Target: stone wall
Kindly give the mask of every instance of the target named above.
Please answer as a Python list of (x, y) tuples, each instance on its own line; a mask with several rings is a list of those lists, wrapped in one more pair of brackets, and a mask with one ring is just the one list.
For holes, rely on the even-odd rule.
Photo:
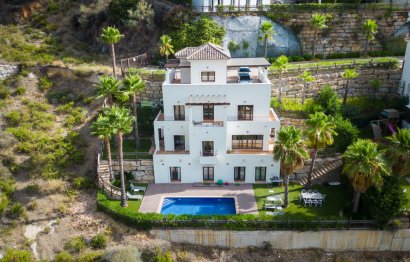
[(18, 74), (20, 69), (21, 68), (17, 65), (9, 64), (0, 64), (0, 80), (2, 80), (14, 75)]
[[(402, 72), (400, 69), (367, 68), (363, 68), (356, 70), (360, 75), (356, 78), (350, 81), (349, 86), (349, 96), (355, 96), (371, 94), (378, 96), (392, 95), (396, 94), (400, 85), (400, 81)], [(306, 97), (313, 97), (324, 85), (329, 84), (336, 90), (341, 97), (344, 93), (344, 87), (346, 82), (341, 76), (344, 71), (344, 67), (337, 67), (333, 68), (319, 69), (309, 70), (315, 78), (315, 82), (311, 82), (306, 92)], [(277, 97), (279, 84), (282, 86), (282, 93), (283, 97), (296, 98), (300, 97), (304, 83), (298, 76), (304, 71), (302, 69), (298, 70), (293, 70), (288, 72), (282, 76), (281, 82), (277, 74), (270, 74), (269, 77), (272, 83), (272, 97)], [(381, 87), (375, 90), (370, 83), (374, 79), (379, 79), (381, 83)]]
[(147, 85), (143, 92), (137, 97), (138, 102), (143, 101), (151, 101), (155, 103), (156, 104), (161, 104), (162, 98), (162, 82), (147, 82)]
[[(153, 160), (148, 159), (146, 160), (139, 160), (129, 161), (125, 160), (124, 163), (124, 171), (127, 172), (132, 172), (135, 181), (149, 183), (154, 182), (153, 164)], [(118, 172), (120, 171), (119, 164), (117, 161), (113, 161), (113, 170), (114, 172)], [(102, 159), (101, 164), (104, 165), (108, 165), (108, 161)]]
[(368, 251), (384, 251), (388, 250), (395, 251), (410, 251), (410, 229), (402, 229), (394, 231), (370, 230), (325, 230), (316, 232), (308, 231), (304, 232), (292, 231), (232, 231), (222, 230), (218, 231), (206, 230), (182, 230), (151, 230), (150, 233), (154, 236), (161, 239), (178, 243), (186, 243), (204, 246), (216, 246), (228, 248), (240, 248), (252, 246), (262, 247), (265, 242), (270, 242), (275, 249), (298, 249), (317, 248), (336, 251), (343, 250)]
[[(391, 39), (393, 34), (407, 19), (407, 12), (403, 11), (397, 11), (379, 10), (373, 11), (364, 9), (357, 11), (353, 10), (338, 12), (332, 12), (332, 18), (328, 24), (328, 28), (321, 31), (320, 38), (323, 42), (317, 41), (316, 48), (318, 54), (340, 53), (353, 52), (362, 52), (365, 41), (365, 36), (362, 32), (361, 26), (365, 20), (370, 19), (376, 20), (379, 26), (379, 32), (374, 40), (369, 47), (369, 51), (374, 50), (381, 50), (387, 39)], [(283, 24), (296, 32), (302, 44), (303, 53), (307, 54), (311, 54), (312, 50), (312, 43), (314, 31), (309, 24), (312, 12), (304, 12), (300, 11), (289, 19), (277, 19)]]

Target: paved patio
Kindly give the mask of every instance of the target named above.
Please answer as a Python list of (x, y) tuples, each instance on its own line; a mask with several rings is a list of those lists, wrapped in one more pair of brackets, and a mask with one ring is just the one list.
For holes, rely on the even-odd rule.
[(236, 207), (237, 213), (244, 214), (257, 214), (258, 212), (257, 206), (252, 184), (241, 184), (238, 186), (234, 185), (211, 187), (203, 187), (193, 186), (193, 184), (150, 184), (147, 189), (139, 210), (142, 213), (159, 213), (161, 208), (163, 198), (168, 197), (180, 197), (185, 196), (196, 197), (200, 196), (209, 197), (234, 197), (236, 200)]

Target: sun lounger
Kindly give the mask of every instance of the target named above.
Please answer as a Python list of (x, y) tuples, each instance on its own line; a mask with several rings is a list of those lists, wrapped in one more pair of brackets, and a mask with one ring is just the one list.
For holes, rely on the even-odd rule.
[(135, 185), (131, 183), (130, 186), (130, 187), (133, 192), (137, 192), (141, 191), (145, 192), (146, 188), (147, 187), (135, 186)]
[(283, 211), (279, 211), (275, 212), (266, 212), (265, 211), (266, 215), (275, 216), (283, 215), (286, 213)]
[(138, 194), (136, 195), (131, 194), (131, 193), (128, 192), (126, 193), (127, 199), (134, 200), (142, 200), (143, 198), (143, 196)]

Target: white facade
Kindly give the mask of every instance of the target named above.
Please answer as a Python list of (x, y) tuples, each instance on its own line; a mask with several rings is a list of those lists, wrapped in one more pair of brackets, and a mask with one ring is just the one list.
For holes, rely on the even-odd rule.
[(217, 6), (221, 6), (232, 7), (236, 10), (244, 8), (254, 9), (256, 10), (258, 6), (268, 5), (273, 4), (275, 4), (279, 2), (282, 3), (282, 1), (278, 0), (192, 0), (192, 5), (197, 11), (202, 12), (213, 12), (217, 11)]
[[(270, 107), (271, 84), (267, 77), (267, 72), (262, 68), (252, 68), (252, 83), (238, 83), (237, 76), (237, 70), (227, 66), (230, 59), (228, 50), (227, 57), (215, 59), (211, 58), (205, 59), (185, 59), (187, 54), (179, 56), (182, 67), (168, 70), (165, 80), (162, 87), (163, 91), (164, 112), (159, 114), (154, 122), (155, 141), (156, 149), (154, 156), (154, 174), (156, 183), (181, 182), (179, 183), (214, 182), (220, 180), (231, 183), (236, 182), (252, 183), (259, 182), (269, 182), (273, 176), (279, 176), (279, 163), (272, 161), (272, 152), (275, 135), (281, 125), (275, 113)], [(212, 74), (211, 82), (203, 82), (204, 74)], [(198, 48), (213, 49), (215, 45), (209, 44)], [(211, 52), (220, 52), (222, 47), (217, 47)]]

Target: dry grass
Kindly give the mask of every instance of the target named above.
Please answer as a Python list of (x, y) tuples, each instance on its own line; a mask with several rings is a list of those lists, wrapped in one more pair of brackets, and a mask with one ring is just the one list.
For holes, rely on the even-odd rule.
[(60, 179), (51, 179), (47, 180), (40, 180), (39, 182), (40, 192), (48, 194), (60, 193), (64, 193), (66, 189), (66, 182)]

